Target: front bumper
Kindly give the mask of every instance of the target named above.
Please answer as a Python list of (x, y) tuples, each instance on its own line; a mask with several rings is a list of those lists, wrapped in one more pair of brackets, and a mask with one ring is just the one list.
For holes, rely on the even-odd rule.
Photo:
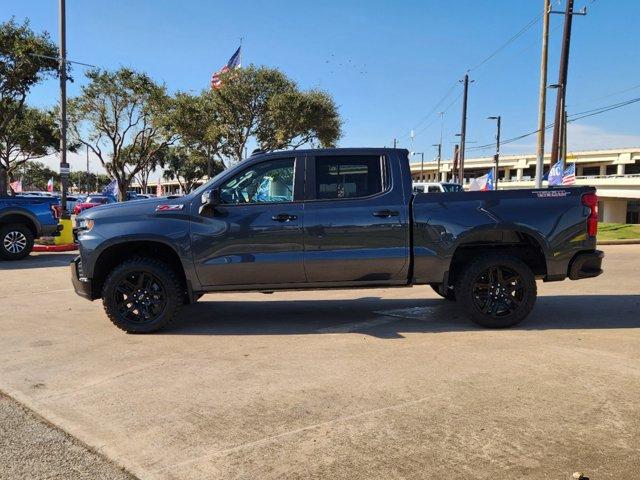
[(604, 252), (597, 250), (587, 252), (581, 252), (575, 255), (570, 264), (569, 271), (569, 279), (574, 280), (596, 277), (603, 273), (601, 266), (604, 256)]
[(76, 293), (77, 294), (89, 300), (94, 300), (92, 284), (90, 279), (83, 276), (81, 256), (77, 256), (70, 264), (72, 284)]

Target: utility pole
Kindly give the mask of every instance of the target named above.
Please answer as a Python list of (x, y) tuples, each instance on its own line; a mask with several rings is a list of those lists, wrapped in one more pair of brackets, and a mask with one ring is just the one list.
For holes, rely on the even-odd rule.
[(541, 57), (540, 76), (539, 99), (538, 124), (536, 169), (535, 180), (535, 188), (541, 188), (544, 166), (545, 123), (546, 121), (546, 103), (547, 81), (548, 48), (549, 26), (549, 20), (551, 7), (550, 0), (544, 0), (544, 8)]
[(494, 156), (494, 190), (498, 190), (499, 172), (499, 161), (500, 147), (501, 125), (501, 116), (492, 116), (487, 118), (491, 120), (496, 120), (497, 125), (496, 142), (496, 152)]
[(452, 181), (455, 182), (456, 176), (457, 176), (459, 159), (459, 145), (455, 143), (453, 155), (452, 177)]
[(462, 120), (460, 137), (459, 158), (459, 183), (462, 185), (464, 182), (464, 171), (465, 149), (466, 135), (467, 113), (468, 92), (469, 78), (468, 74), (465, 74), (464, 79), (462, 80), (464, 87), (463, 93), (462, 116)]
[(393, 147), (394, 149), (397, 148), (397, 140), (395, 137), (393, 140), (393, 145), (394, 145)]
[(65, 0), (59, 0), (59, 33), (60, 37), (59, 52), (60, 98), (60, 165), (61, 187), (61, 199), (62, 219), (70, 219), (67, 209), (67, 195), (69, 171), (69, 165), (67, 162), (67, 140), (66, 136), (67, 132), (66, 95), (67, 71), (66, 60), (66, 15)]
[(437, 166), (436, 181), (439, 182), (441, 181), (440, 175), (441, 157), (442, 143), (438, 143), (438, 144), (431, 145), (437, 147)]
[(563, 112), (565, 108), (566, 100), (568, 69), (572, 21), (573, 15), (586, 15), (586, 7), (579, 12), (573, 12), (574, 0), (567, 0), (566, 12), (557, 12), (553, 11), (550, 13), (564, 13), (565, 17), (563, 36), (563, 42), (560, 61), (557, 97), (554, 121), (553, 139), (551, 149), (551, 168), (558, 160), (561, 148), (561, 143), (560, 134)]

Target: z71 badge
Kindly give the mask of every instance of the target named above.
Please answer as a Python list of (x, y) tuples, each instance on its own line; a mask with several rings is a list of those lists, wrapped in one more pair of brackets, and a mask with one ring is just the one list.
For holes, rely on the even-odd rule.
[(167, 211), (178, 211), (183, 209), (184, 205), (182, 204), (161, 204), (156, 206), (156, 212)]

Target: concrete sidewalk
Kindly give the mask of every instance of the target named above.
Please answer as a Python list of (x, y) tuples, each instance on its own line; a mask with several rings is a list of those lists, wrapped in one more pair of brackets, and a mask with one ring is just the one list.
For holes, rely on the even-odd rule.
[(480, 479), (569, 478), (574, 471), (584, 471), (592, 480), (634, 478), (640, 462), (640, 246), (606, 246), (605, 274), (597, 279), (539, 285), (541, 296), (532, 316), (518, 328), (501, 331), (482, 330), (467, 321), (454, 304), (437, 298), (429, 288), (310, 292), (206, 295), (199, 304), (184, 309), (180, 320), (162, 334), (139, 336), (125, 335), (108, 322), (99, 303), (86, 302), (72, 292), (63, 254), (37, 255), (16, 264), (0, 263), (0, 363), (0, 389), (144, 479), (259, 478), (476, 478)]

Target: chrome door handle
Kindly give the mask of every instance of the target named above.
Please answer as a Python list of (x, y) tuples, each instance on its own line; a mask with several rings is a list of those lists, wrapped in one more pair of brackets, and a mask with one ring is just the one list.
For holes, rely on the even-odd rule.
[(280, 222), (286, 222), (297, 219), (297, 216), (284, 213), (272, 216), (272, 220)]
[(373, 216), (385, 218), (399, 215), (399, 212), (386, 209), (384, 210), (374, 211)]

